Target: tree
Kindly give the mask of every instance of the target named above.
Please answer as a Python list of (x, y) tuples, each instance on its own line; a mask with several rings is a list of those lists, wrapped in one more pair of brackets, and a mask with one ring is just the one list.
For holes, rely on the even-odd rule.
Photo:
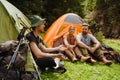
[(85, 16), (83, 12), (83, 5), (80, 4), (85, 0), (51, 0), (53, 1), (49, 0), (22, 0), (24, 1), (18, 0), (7, 0), (10, 2), (22, 11), (25, 15), (29, 15), (36, 14), (42, 16), (40, 17), (45, 17), (47, 21), (47, 25), (46, 23), (47, 28), (59, 17), (66, 13), (75, 13), (81, 16), (82, 17), (84, 17)]
[(120, 38), (120, 23), (119, 25), (120, 17), (120, 11), (119, 7), (120, 9), (120, 4), (117, 3), (120, 3), (120, 1), (118, 0), (97, 0), (95, 14), (96, 12), (95, 16), (95, 20), (98, 24), (98, 25), (101, 29), (106, 37), (116, 38)]

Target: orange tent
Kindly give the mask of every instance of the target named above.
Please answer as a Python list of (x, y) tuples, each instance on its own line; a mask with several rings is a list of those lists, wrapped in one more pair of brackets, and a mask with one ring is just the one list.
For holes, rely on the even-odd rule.
[(48, 47), (52, 47), (54, 42), (59, 39), (59, 38), (65, 34), (69, 33), (68, 32), (69, 27), (71, 26), (75, 26), (75, 35), (76, 35), (82, 31), (81, 27), (83, 26), (81, 25), (83, 22), (81, 18), (79, 18), (81, 17), (76, 14), (72, 13), (68, 13), (66, 14), (65, 14), (56, 20), (49, 28), (46, 32), (44, 36), (43, 35), (43, 39), (48, 46)]

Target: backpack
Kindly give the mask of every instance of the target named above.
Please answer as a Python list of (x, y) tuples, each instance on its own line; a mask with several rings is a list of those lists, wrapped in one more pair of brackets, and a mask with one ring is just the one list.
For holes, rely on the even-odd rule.
[(102, 48), (102, 52), (103, 50), (104, 56), (107, 58), (105, 59), (111, 60), (115, 63), (116, 63), (120, 64), (120, 54), (117, 52), (113, 50), (114, 49), (108, 46), (103, 45)]
[(4, 80), (20, 80), (20, 77), (22, 70), (23, 72), (24, 66), (26, 63), (26, 54), (28, 50), (28, 47), (25, 41), (21, 41), (23, 42), (21, 43), (18, 51), (17, 54), (16, 58), (13, 64), (11, 64), (9, 68), (11, 69), (7, 69), (12, 57), (13, 57), (14, 53), (15, 49), (16, 50), (18, 43), (18, 41), (12, 40), (11, 41), (7, 41), (5, 42), (0, 44), (0, 80), (4, 78), (6, 79)]

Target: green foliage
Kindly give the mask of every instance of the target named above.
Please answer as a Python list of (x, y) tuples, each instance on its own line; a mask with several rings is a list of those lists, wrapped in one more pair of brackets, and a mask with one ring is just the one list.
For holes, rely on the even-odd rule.
[(75, 13), (79, 15), (83, 18), (84, 18), (86, 14), (89, 14), (89, 11), (92, 11), (95, 5), (96, 0), (51, 0), (53, 1), (49, 0), (22, 0), (24, 1), (18, 0), (7, 0), (10, 2), (18, 8), (26, 15), (38, 14), (39, 15), (42, 17), (45, 17), (47, 21), (47, 25), (46, 23), (47, 28), (58, 18), (64, 14), (67, 13)]
[(45, 9), (45, 13), (44, 11), (45, 16), (49, 22), (50, 26), (51, 24), (52, 23), (58, 18), (64, 14), (69, 13), (75, 13), (81, 16), (82, 17), (83, 17), (83, 13), (84, 14), (82, 9), (82, 5), (79, 3), (82, 3), (78, 0), (55, 0), (49, 1), (51, 0), (46, 0), (47, 2), (47, 3), (44, 7)]
[(86, 22), (89, 23), (90, 27), (89, 25), (91, 31), (92, 31), (93, 34), (97, 33), (98, 31), (99, 33), (99, 27), (96, 22), (93, 18), (88, 19)]
[(94, 9), (96, 5), (96, 0), (83, 0), (85, 1), (81, 4), (84, 5), (84, 12), (85, 18), (84, 16), (84, 21), (90, 25), (90, 30), (91, 30), (93, 34), (99, 31), (99, 27), (97, 25), (96, 21), (94, 19), (94, 15), (93, 17), (94, 13)]
[[(101, 30), (104, 32), (105, 36), (113, 37), (118, 38), (120, 36), (119, 31), (120, 33), (120, 27), (119, 23), (120, 19), (120, 14), (119, 16), (120, 11), (119, 7), (120, 7), (120, 0), (51, 0), (22, 0), (24, 1), (18, 0), (7, 0), (10, 2), (18, 8), (26, 15), (38, 14), (39, 15), (42, 17), (46, 18), (47, 21), (46, 28), (50, 28), (49, 27), (55, 20), (61, 16), (66, 13), (75, 13), (79, 15), (83, 18), (86, 19), (86, 16), (89, 16), (89, 19), (87, 19), (87, 22), (90, 23), (94, 21), (100, 26), (96, 28), (102, 28)], [(107, 31), (103, 29), (106, 27)], [(96, 12), (95, 13), (95, 14), (92, 13)], [(96, 31), (96, 30), (97, 29), (93, 30)], [(117, 26), (114, 26), (115, 25)], [(112, 31), (113, 30), (115, 31)]]
[(100, 31), (98, 32), (97, 32), (94, 34), (98, 41), (103, 42), (103, 38), (104, 40), (105, 38), (102, 32)]
[(36, 14), (40, 15), (41, 11), (43, 11), (43, 7), (41, 7), (45, 4), (41, 1), (43, 0), (21, 0), (23, 1), (19, 0), (7, 0), (10, 2), (24, 13), (25, 15)]
[(85, 7), (83, 8), (84, 10), (84, 14), (85, 16), (89, 14), (89, 13), (93, 11), (96, 5), (96, 0), (83, 0), (85, 1), (81, 4)]

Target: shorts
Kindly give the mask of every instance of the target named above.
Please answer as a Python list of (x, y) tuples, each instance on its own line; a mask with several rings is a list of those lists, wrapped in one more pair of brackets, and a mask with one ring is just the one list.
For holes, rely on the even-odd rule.
[[(101, 49), (98, 49), (94, 52), (93, 57), (94, 55), (97, 59), (101, 59), (103, 55), (103, 53)], [(89, 51), (87, 49), (81, 48), (80, 49), (80, 50), (84, 56), (90, 56), (91, 55)]]

